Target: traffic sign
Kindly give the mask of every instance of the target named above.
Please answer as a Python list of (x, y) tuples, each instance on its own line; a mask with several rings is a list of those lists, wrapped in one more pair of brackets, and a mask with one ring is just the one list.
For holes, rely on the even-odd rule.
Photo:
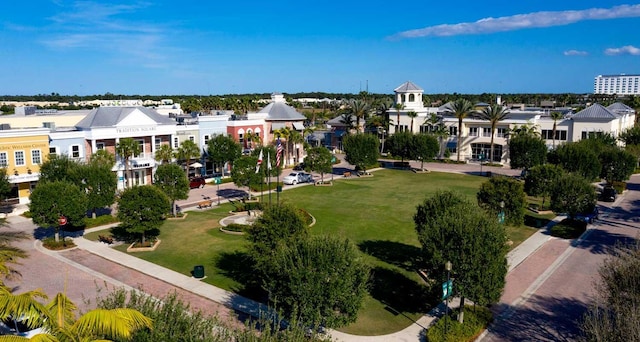
[(67, 224), (67, 218), (64, 216), (60, 216), (59, 219), (59, 225), (61, 225), (62, 226)]
[(449, 280), (443, 283), (442, 284), (442, 300), (446, 299), (447, 298), (452, 294), (453, 290), (453, 280)]

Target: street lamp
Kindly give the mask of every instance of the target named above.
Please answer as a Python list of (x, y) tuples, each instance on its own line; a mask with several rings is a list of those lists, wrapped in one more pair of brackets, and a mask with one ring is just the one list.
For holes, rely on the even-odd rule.
[(382, 127), (378, 127), (378, 133), (382, 135), (382, 140), (380, 153), (382, 154), (384, 150), (384, 146), (386, 130)]
[[(445, 299), (446, 306), (445, 309), (445, 322), (444, 335), (444, 339), (446, 340), (448, 324), (449, 316), (449, 301), (450, 293), (447, 293), (447, 297)], [(446, 285), (449, 289), (450, 277), (450, 273), (452, 269), (452, 263), (448, 260), (445, 264), (445, 269), (447, 272), (447, 280)]]
[(505, 203), (503, 200), (499, 203), (501, 210), (499, 214), (499, 223), (504, 223), (505, 215), (504, 211)]

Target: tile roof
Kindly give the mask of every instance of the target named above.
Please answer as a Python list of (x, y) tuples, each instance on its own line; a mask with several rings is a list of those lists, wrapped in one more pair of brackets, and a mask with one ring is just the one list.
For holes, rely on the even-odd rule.
[(572, 119), (585, 120), (593, 119), (600, 120), (608, 120), (610, 121), (619, 118), (620, 116), (601, 105), (596, 103), (582, 110), (571, 117)]
[(79, 128), (87, 128), (110, 127), (115, 126), (124, 119), (137, 110), (141, 112), (157, 123), (162, 124), (175, 125), (176, 121), (160, 114), (154, 110), (149, 108), (140, 106), (141, 107), (99, 107), (91, 110), (84, 119), (80, 120), (75, 126)]
[(407, 81), (398, 87), (393, 90), (396, 92), (405, 92), (418, 91), (422, 91), (424, 90), (412, 82), (411, 81)]

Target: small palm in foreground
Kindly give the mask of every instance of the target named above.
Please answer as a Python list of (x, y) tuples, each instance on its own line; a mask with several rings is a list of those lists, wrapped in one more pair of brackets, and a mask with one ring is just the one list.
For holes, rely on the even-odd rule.
[(78, 307), (62, 293), (57, 294), (53, 300), (45, 306), (36, 300), (39, 298), (47, 299), (43, 292), (37, 290), (15, 295), (3, 287), (0, 291), (0, 319), (6, 319), (10, 317), (23, 317), (29, 328), (44, 327), (43, 332), (34, 336), (30, 339), (18, 336), (10, 335), (0, 336), (0, 341), (109, 341), (105, 338), (122, 339), (130, 339), (134, 331), (145, 328), (151, 329), (152, 321), (137, 310), (125, 308), (109, 309), (97, 309), (87, 312), (76, 320), (75, 313)]

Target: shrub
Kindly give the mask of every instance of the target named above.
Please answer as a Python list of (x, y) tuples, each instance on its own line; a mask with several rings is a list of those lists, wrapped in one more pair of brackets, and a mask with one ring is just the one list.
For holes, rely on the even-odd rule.
[(231, 223), (222, 229), (229, 231), (236, 232), (246, 232), (247, 228), (248, 230), (249, 225), (240, 224), (236, 223)]
[[(457, 320), (451, 318), (452, 313), (450, 310), (450, 316), (444, 316), (428, 329), (427, 334), (427, 341), (431, 342), (448, 341), (473, 341), (476, 337), (480, 335), (483, 331), (493, 319), (491, 311), (484, 307), (467, 305), (465, 308), (464, 323), (460, 324)], [(447, 337), (444, 336), (445, 320), (447, 327)]]
[(102, 216), (98, 216), (95, 218), (85, 218), (85, 224), (86, 228), (90, 228), (104, 225), (112, 223), (118, 222), (117, 218), (111, 215), (100, 215)]
[(552, 236), (567, 239), (573, 239), (579, 237), (586, 229), (587, 223), (579, 220), (567, 218), (555, 225), (550, 229), (550, 233)]
[(51, 250), (62, 250), (74, 247), (76, 246), (72, 239), (68, 238), (60, 239), (57, 243), (53, 237), (48, 237), (50, 238), (45, 238), (42, 242), (44, 247)]
[(610, 184), (614, 187), (614, 188), (618, 194), (620, 194), (625, 190), (627, 185), (626, 182), (616, 181), (615, 181)]
[(21, 215), (26, 218), (31, 218), (31, 216), (32, 216), (30, 211), (26, 211), (21, 214)]
[(302, 209), (298, 209), (298, 211), (306, 224), (308, 225), (312, 225), (310, 224), (313, 223), (313, 218), (306, 210)]

